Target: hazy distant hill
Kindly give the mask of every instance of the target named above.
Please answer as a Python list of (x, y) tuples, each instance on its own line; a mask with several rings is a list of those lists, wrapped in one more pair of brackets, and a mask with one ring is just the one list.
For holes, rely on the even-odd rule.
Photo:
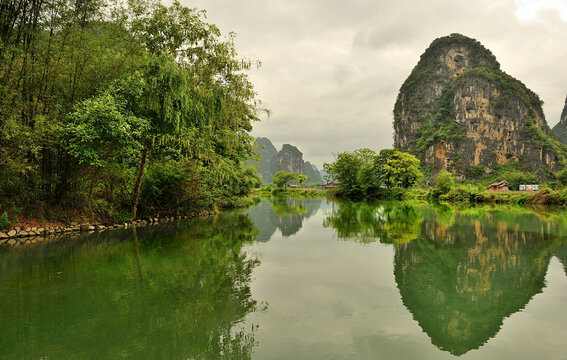
[(283, 171), (294, 172), (298, 174), (303, 174), (309, 176), (305, 183), (313, 183), (324, 182), (316, 166), (308, 161), (304, 161), (302, 152), (295, 146), (285, 143), (279, 153), (269, 139), (262, 137), (256, 139), (258, 145), (255, 151), (262, 156), (258, 161), (254, 161), (253, 164), (256, 168), (262, 179), (263, 184), (267, 184), (271, 182), (274, 174), (278, 171)]

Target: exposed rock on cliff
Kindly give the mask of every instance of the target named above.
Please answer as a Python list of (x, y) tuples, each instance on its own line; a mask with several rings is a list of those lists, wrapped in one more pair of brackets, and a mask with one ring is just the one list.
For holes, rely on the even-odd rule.
[(265, 138), (257, 138), (257, 145), (256, 152), (262, 156), (259, 161), (253, 163), (261, 177), (264, 184), (270, 183), (274, 174), (278, 171), (294, 172), (298, 174), (303, 174), (309, 176), (305, 183), (315, 183), (323, 181), (317, 167), (309, 162), (304, 161), (302, 152), (295, 146), (285, 143), (279, 153), (269, 139)]
[[(278, 151), (268, 138), (263, 137), (259, 137), (256, 139), (257, 145), (255, 149), (256, 153), (262, 157), (256, 162), (252, 162), (261, 178), (263, 182), (269, 183), (274, 173), (272, 170), (272, 160), (278, 155)], [(264, 180), (269, 179), (268, 182)]]
[(273, 172), (281, 171), (294, 172), (299, 174), (303, 172), (304, 165), (303, 156), (302, 152), (298, 150), (298, 148), (289, 144), (284, 144), (279, 152), (277, 156), (272, 159), (272, 169), (277, 170)]
[(312, 183), (323, 182), (322, 176), (320, 172), (316, 166), (308, 161), (304, 162), (303, 174), (308, 176), (308, 178), (305, 182)]
[(567, 144), (567, 99), (566, 97), (565, 104), (565, 105), (562, 112), (559, 123), (557, 124), (553, 127), (553, 131), (556, 133), (559, 138), (563, 143)]
[(454, 34), (434, 40), (400, 89), (394, 110), (395, 148), (415, 154), (434, 174), (444, 169), (463, 177), (473, 168), (482, 166), (488, 171), (499, 165), (517, 161), (524, 168), (545, 173), (558, 170), (566, 164), (567, 148), (552, 137), (544, 117), (539, 97), (522, 83), (500, 70), (500, 66), (493, 54), (477, 41), (459, 34)]

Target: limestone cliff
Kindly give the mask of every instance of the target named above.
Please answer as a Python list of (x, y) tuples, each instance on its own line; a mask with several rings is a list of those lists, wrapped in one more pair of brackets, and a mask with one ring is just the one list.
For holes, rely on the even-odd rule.
[(299, 174), (303, 172), (304, 163), (303, 159), (303, 155), (301, 151), (296, 147), (289, 144), (284, 144), (279, 152), (277, 156), (272, 159), (272, 169), (279, 171), (295, 172)]
[(521, 167), (544, 174), (562, 168), (566, 163), (567, 148), (552, 137), (544, 117), (539, 97), (522, 83), (500, 70), (500, 66), (493, 54), (477, 41), (459, 34), (454, 34), (434, 40), (401, 88), (394, 108), (394, 147), (416, 155), (433, 174), (443, 170), (448, 170), (461, 177), (465, 177), (471, 168), (481, 168), (490, 172), (495, 166), (517, 161)]
[(553, 130), (564, 144), (567, 144), (567, 98), (566, 98), (564, 107), (562, 112), (561, 115), (559, 123), (554, 126)]
[(304, 164), (303, 173), (304, 175), (308, 176), (307, 183), (312, 183), (323, 182), (322, 176), (320, 172), (316, 166), (308, 161), (307, 160)]
[(294, 172), (298, 174), (308, 175), (307, 183), (317, 183), (323, 181), (321, 176), (316, 166), (307, 161), (304, 161), (302, 152), (295, 146), (285, 143), (279, 153), (269, 139), (265, 138), (256, 138), (257, 143), (256, 152), (262, 157), (257, 161), (252, 163), (256, 168), (261, 177), (264, 184), (270, 183), (274, 174), (278, 171)]
[(262, 137), (258, 137), (256, 140), (257, 145), (255, 148), (256, 153), (260, 155), (260, 159), (256, 162), (252, 162), (261, 178), (263, 182), (269, 183), (272, 179), (273, 173), (271, 166), (272, 166), (272, 159), (278, 156), (278, 151), (268, 138)]

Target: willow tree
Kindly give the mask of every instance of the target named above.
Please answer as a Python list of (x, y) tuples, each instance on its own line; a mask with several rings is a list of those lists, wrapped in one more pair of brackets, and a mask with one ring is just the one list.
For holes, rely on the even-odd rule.
[(253, 62), (238, 59), (231, 34), (227, 40), (223, 40), (217, 28), (201, 20), (203, 13), (182, 6), (176, 2), (169, 7), (156, 3), (133, 0), (123, 14), (134, 39), (145, 48), (147, 62), (132, 74), (116, 81), (108, 88), (77, 106), (64, 132), (69, 152), (81, 162), (98, 167), (106, 166), (110, 162), (121, 162), (125, 157), (139, 159), (136, 178), (132, 190), (132, 215), (136, 216), (140, 189), (147, 163), (156, 144), (176, 147), (178, 156), (193, 159), (206, 169), (206, 181), (209, 188), (230, 191), (241, 182), (242, 163), (252, 152), (251, 122), (257, 120), (260, 106), (253, 88), (244, 71), (252, 66)]
[(169, 58), (163, 55), (152, 59), (144, 70), (124, 79), (118, 80), (105, 91), (94, 98), (84, 101), (71, 116), (65, 130), (69, 152), (81, 162), (98, 167), (105, 166), (110, 162), (129, 154), (141, 153), (136, 181), (133, 189), (132, 216), (136, 217), (140, 188), (146, 165), (149, 151), (153, 143), (169, 136), (174, 137), (180, 134), (183, 127), (188, 127), (187, 108), (189, 104), (185, 71)]

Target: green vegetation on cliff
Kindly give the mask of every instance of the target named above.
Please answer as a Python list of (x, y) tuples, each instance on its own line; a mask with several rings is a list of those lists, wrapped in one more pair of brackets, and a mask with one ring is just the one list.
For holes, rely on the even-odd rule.
[(471, 168), (483, 168), (487, 173), (501, 165), (515, 162), (529, 170), (538, 172), (541, 177), (552, 178), (554, 173), (567, 165), (567, 148), (549, 128), (544, 117), (541, 99), (520, 81), (502, 71), (493, 54), (476, 40), (455, 33), (435, 40), (425, 52), (407, 79), (402, 85), (394, 108), (395, 148), (408, 152), (419, 158), (432, 175), (445, 169), (460, 177), (479, 176)]
[(401, 87), (395, 105), (394, 112), (395, 116), (400, 116), (402, 112), (418, 114), (427, 109), (428, 105), (425, 101), (425, 98), (419, 94), (427, 84), (444, 81), (447, 77), (443, 73), (442, 63), (439, 61), (447, 48), (453, 46), (458, 47), (465, 46), (471, 49), (469, 59), (471, 67), (482, 66), (499, 69), (500, 65), (490, 50), (486, 48), (478, 41), (457, 33), (448, 36), (435, 39), (421, 56), (419, 61)]

